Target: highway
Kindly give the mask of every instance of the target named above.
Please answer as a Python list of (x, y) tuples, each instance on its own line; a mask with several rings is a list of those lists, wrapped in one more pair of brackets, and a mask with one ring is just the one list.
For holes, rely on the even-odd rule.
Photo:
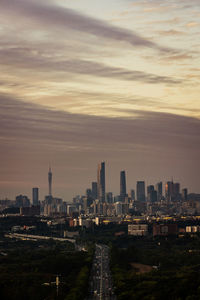
[(88, 299), (89, 300), (116, 300), (116, 296), (114, 295), (112, 281), (110, 270), (109, 261), (109, 247), (105, 245), (101, 244), (96, 244), (96, 248), (93, 263), (90, 280), (90, 291), (89, 289), (90, 295)]
[(9, 234), (5, 234), (5, 237), (20, 239), (25, 240), (50, 240), (50, 239), (62, 242), (66, 242), (67, 241), (75, 244), (76, 242), (77, 241), (73, 239), (61, 238), (45, 236), (34, 235), (26, 234), (10, 233)]

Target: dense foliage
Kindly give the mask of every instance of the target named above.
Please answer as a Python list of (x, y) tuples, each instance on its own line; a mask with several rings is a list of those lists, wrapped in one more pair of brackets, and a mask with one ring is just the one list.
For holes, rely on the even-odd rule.
[[(118, 300), (135, 299), (150, 299), (154, 300), (161, 299), (188, 299), (200, 299), (200, 240), (199, 236), (191, 237), (166, 238), (132, 238), (132, 243), (129, 241), (127, 248), (120, 248), (121, 244), (119, 241), (111, 248), (111, 265), (116, 294)], [(134, 263), (138, 263), (153, 266), (152, 271), (144, 273), (134, 267)]]
[[(89, 271), (92, 263), (93, 251), (83, 252), (71, 251), (71, 244), (65, 243), (56, 243), (52, 241), (42, 243), (27, 241), (6, 241), (7, 249), (6, 251), (0, 253), (0, 299), (14, 300), (51, 299), (84, 299), (87, 294), (88, 286)], [(59, 275), (60, 281), (58, 297), (55, 283), (56, 275)], [(72, 297), (69, 295), (75, 295)]]

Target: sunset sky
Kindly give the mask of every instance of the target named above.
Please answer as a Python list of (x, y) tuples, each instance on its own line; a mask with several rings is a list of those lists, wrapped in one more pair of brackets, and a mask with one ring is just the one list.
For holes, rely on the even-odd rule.
[(17, 194), (26, 194), (31, 198), (31, 189), (35, 186), (40, 187), (40, 200), (48, 193), (47, 180), (48, 167), (50, 162), (53, 173), (53, 194), (69, 202), (77, 194), (84, 194), (86, 188), (90, 187), (91, 181), (96, 181), (97, 165), (100, 161), (106, 161), (106, 192), (119, 193), (119, 174), (122, 169), (127, 171), (127, 189), (135, 188), (136, 180), (145, 180), (146, 184), (154, 184), (160, 181), (165, 182), (172, 179), (181, 183), (181, 188), (188, 187), (189, 192), (200, 193), (200, 25), (200, 0), (194, 0), (44, 0), (0, 0), (0, 167), (0, 199), (7, 197), (13, 200)]

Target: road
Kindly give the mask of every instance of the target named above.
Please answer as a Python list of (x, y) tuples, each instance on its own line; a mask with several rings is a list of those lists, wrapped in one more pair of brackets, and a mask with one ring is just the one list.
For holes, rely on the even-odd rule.
[(116, 296), (114, 295), (112, 281), (110, 270), (109, 261), (109, 247), (105, 245), (101, 244), (96, 244), (96, 248), (93, 263), (90, 280), (90, 295), (88, 299), (89, 300), (116, 300)]
[(5, 234), (5, 237), (20, 239), (25, 240), (50, 240), (50, 239), (62, 242), (66, 242), (66, 241), (70, 242), (74, 244), (76, 243), (76, 240), (72, 239), (62, 238), (53, 237), (45, 236), (34, 235), (26, 234), (10, 233), (9, 234)]

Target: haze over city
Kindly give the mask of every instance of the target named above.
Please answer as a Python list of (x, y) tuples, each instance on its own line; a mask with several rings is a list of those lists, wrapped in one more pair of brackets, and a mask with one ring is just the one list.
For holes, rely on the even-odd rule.
[(83, 193), (97, 177), (97, 164), (101, 161), (106, 161), (106, 192), (119, 193), (119, 175), (121, 170), (126, 170), (128, 189), (135, 189), (136, 181), (144, 180), (147, 185), (161, 181), (165, 182), (173, 178), (191, 192), (200, 193), (199, 183), (200, 113), (199, 88), (200, 71), (199, 56), (200, 6), (198, 0), (150, 1), (140, 0), (101, 0), (70, 1), (50, 0), (43, 2), (36, 0), (0, 0), (0, 40), (0, 137), (1, 141), (0, 154), (1, 173), (0, 178), (0, 198), (14, 198), (18, 194), (23, 193), (30, 196), (32, 187), (39, 186), (41, 199), (48, 193), (47, 174), (50, 162), (53, 173), (53, 193), (69, 202), (74, 195)]

